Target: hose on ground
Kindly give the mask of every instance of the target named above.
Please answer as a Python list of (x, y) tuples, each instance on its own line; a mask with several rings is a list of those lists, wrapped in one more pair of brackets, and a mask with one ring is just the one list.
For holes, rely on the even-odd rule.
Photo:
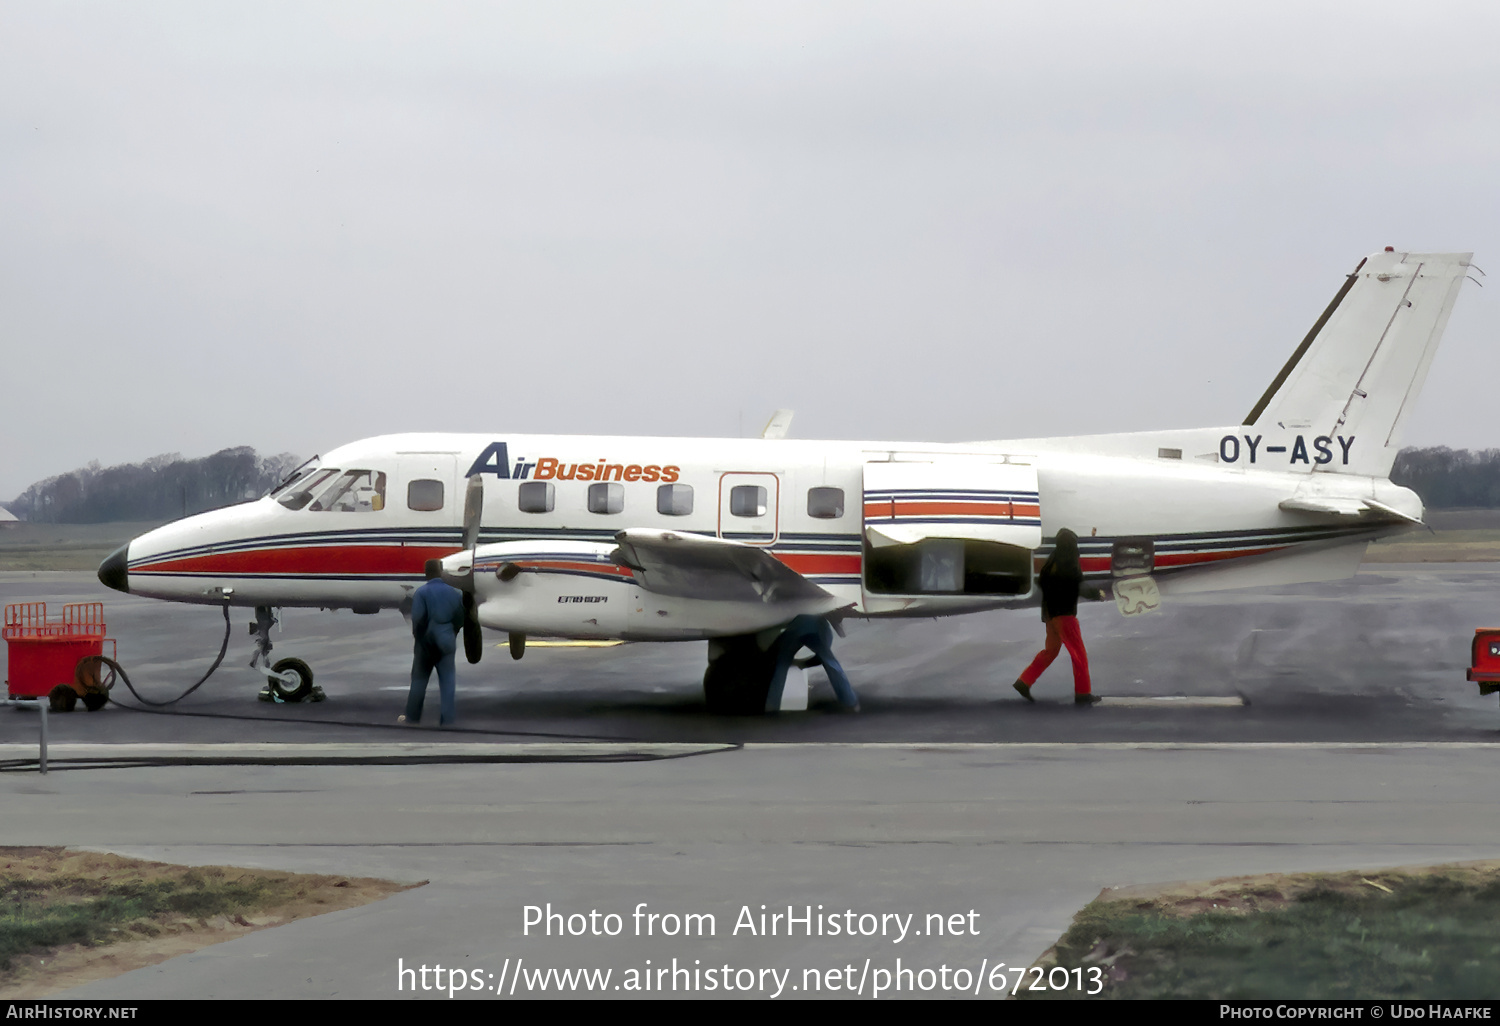
[(229, 606), (226, 602), (222, 607), (225, 627), (224, 635), (218, 655), (203, 676), (179, 695), (166, 701), (157, 701), (144, 697), (134, 686), (124, 668), (115, 660), (101, 655), (88, 657), (113, 671), (125, 685), (136, 700), (147, 706), (158, 708), (164, 708), (175, 704), (194, 692), (211, 677), (221, 664), (226, 655), (231, 631), (229, 615)]

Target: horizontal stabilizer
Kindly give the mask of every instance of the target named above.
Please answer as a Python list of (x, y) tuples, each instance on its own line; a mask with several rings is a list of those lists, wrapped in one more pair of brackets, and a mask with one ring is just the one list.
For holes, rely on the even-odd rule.
[(1278, 506), (1283, 510), (1341, 516), (1361, 516), (1367, 508), (1364, 500), (1352, 499), (1327, 498), (1315, 500), (1303, 498), (1294, 498), (1281, 501)]
[(1280, 501), (1279, 508), (1286, 511), (1311, 513), (1340, 517), (1358, 517), (1371, 522), (1422, 524), (1421, 519), (1393, 507), (1370, 498), (1354, 498), (1331, 496), (1309, 497), (1300, 496)]
[(1368, 498), (1364, 500), (1366, 506), (1384, 515), (1384, 518), (1393, 521), (1405, 522), (1414, 525), (1423, 526), (1424, 522), (1418, 517), (1414, 516), (1381, 502)]

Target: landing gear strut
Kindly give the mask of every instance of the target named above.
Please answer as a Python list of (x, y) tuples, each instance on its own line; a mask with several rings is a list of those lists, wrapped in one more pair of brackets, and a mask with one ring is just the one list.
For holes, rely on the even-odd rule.
[(248, 625), (250, 634), (255, 638), (254, 649), (249, 665), (252, 669), (270, 664), (269, 656), (274, 644), (270, 641), (270, 629), (279, 622), (270, 606), (257, 606), (254, 610), (256, 619)]
[(322, 689), (314, 685), (312, 669), (304, 661), (294, 658), (283, 658), (272, 665), (269, 660), (273, 645), (270, 639), (270, 629), (279, 622), (270, 606), (257, 606), (254, 611), (256, 619), (249, 624), (249, 632), (254, 638), (254, 652), (249, 664), (250, 668), (268, 668), (267, 683), (258, 696), (261, 701), (280, 703), (308, 701), (323, 701), (326, 697)]

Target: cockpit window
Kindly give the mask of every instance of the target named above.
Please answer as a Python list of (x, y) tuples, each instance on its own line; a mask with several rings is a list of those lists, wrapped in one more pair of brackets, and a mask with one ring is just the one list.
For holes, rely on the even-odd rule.
[(308, 508), (312, 511), (369, 512), (382, 510), (385, 504), (386, 474), (369, 470), (350, 470), (345, 472), (326, 488)]
[(285, 507), (292, 510), (299, 510), (307, 506), (319, 487), (326, 483), (330, 477), (339, 473), (338, 468), (314, 468), (301, 473), (286, 483), (277, 499)]

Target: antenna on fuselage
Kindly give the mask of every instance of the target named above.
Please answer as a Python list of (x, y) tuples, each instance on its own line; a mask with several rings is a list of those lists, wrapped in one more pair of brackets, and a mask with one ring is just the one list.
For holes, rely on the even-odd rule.
[(788, 432), (795, 412), (789, 409), (776, 409), (760, 434), (762, 439), (780, 439), (785, 438)]

